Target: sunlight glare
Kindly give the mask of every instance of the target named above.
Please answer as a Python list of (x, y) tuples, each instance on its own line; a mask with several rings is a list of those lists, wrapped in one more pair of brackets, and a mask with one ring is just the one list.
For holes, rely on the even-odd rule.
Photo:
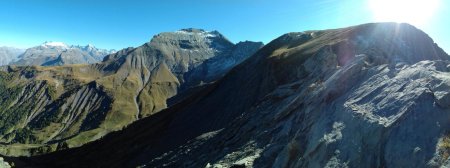
[(404, 22), (419, 26), (426, 24), (433, 16), (436, 12), (440, 4), (440, 0), (369, 0), (369, 5), (372, 11), (375, 21), (380, 22)]

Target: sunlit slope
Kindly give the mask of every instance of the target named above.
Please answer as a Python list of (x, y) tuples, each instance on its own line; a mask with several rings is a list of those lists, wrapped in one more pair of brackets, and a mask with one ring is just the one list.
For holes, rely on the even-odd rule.
[[(0, 152), (6, 155), (17, 155), (38, 154), (80, 145), (99, 138), (112, 131), (118, 130), (135, 121), (158, 112), (167, 107), (166, 101), (179, 93), (201, 84), (215, 81), (231, 68), (252, 54), (261, 47), (262, 43), (248, 42), (244, 46), (236, 45), (230, 42), (218, 32), (210, 32), (194, 29), (188, 29), (172, 33), (162, 33), (154, 37), (152, 41), (137, 48), (128, 48), (106, 57), (102, 63), (87, 65), (73, 65), (49, 67), (34, 66), (30, 67), (19, 67), (13, 66), (3, 67), (0, 79), (1, 104), (0, 113), (0, 140), (2, 144)], [(202, 77), (194, 80), (185, 79), (186, 73), (191, 73), (208, 64), (215, 62), (225, 60), (233, 62), (226, 67), (208, 67), (194, 75)], [(244, 52), (235, 55), (235, 51), (243, 48)], [(214, 71), (214, 76), (207, 75)]]
[(182, 102), (163, 111), (135, 123), (120, 131), (108, 135), (104, 138), (82, 147), (31, 158), (13, 158), (9, 160), (19, 165), (30, 165), (46, 167), (134, 167), (140, 166), (157, 167), (230, 167), (234, 166), (263, 167), (325, 167), (329, 166), (346, 167), (421, 167), (446, 166), (448, 158), (448, 133), (450, 129), (449, 90), (450, 86), (449, 73), (450, 57), (441, 49), (423, 32), (410, 25), (390, 23), (379, 23), (362, 25), (340, 29), (285, 34), (268, 44), (247, 60), (230, 71), (225, 77)]

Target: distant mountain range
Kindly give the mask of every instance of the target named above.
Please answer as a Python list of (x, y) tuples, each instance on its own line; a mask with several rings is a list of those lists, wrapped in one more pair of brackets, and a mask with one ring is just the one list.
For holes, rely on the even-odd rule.
[(68, 45), (64, 43), (60, 42), (46, 42), (38, 46), (27, 49), (20, 49), (8, 47), (0, 47), (0, 65), (29, 65), (52, 66), (62, 65), (77, 64), (87, 64), (96, 63), (102, 61), (105, 56), (117, 52), (114, 50), (99, 49), (92, 45), (83, 46), (75, 45)]
[(98, 49), (91, 45), (84, 46), (74, 45), (67, 45), (61, 42), (46, 42), (39, 46), (27, 49), (24, 53), (19, 56), (17, 61), (10, 63), (16, 65), (30, 65), (53, 66), (59, 65), (78, 64), (89, 64), (98, 62), (102, 61), (105, 56), (112, 53), (117, 52), (114, 50)]
[[(0, 153), (8, 155), (35, 155), (79, 146), (97, 139), (112, 131), (119, 130), (133, 122), (155, 114), (166, 108), (183, 100), (208, 84), (218, 80), (235, 66), (247, 59), (264, 45), (260, 42), (241, 42), (235, 45), (217, 31), (207, 31), (199, 29), (184, 29), (179, 31), (162, 33), (153, 37), (151, 41), (137, 48), (129, 48), (107, 55), (102, 62), (91, 64), (43, 67), (39, 66), (5, 66), (0, 74)], [(29, 49), (13, 64), (24, 65), (35, 63), (43, 65), (59, 65), (63, 63), (75, 63), (80, 54), (85, 53), (102, 53), (92, 47), (68, 46), (62, 43), (46, 43), (40, 46)], [(100, 60), (100, 56), (91, 61)]]
[[(359, 167), (450, 167), (450, 56), (443, 50), (424, 32), (409, 24), (387, 23), (370, 23), (345, 28), (287, 33), (264, 45), (259, 42), (242, 42), (235, 44), (218, 32), (198, 29), (186, 29), (158, 34), (147, 43), (135, 48), (128, 48), (106, 56), (101, 63), (44, 67), (40, 66), (1, 66), (0, 72), (0, 156), (16, 167), (198, 167), (212, 168), (279, 167), (283, 168), (310, 167), (340, 168)], [(0, 158), (0, 166), (9, 166)], [(51, 44), (60, 48), (63, 44)], [(9, 157), (21, 155), (30, 157)]]
[[(66, 149), (100, 137), (109, 128), (131, 124), (120, 130), (83, 146), (34, 157), (6, 158), (19, 167), (204, 167), (407, 167), (450, 167), (450, 56), (437, 46), (427, 34), (408, 24), (378, 23), (328, 30), (288, 33), (274, 40), (260, 49), (254, 47), (256, 54), (234, 55), (237, 48), (253, 48), (234, 45), (217, 33), (197, 30), (187, 30), (155, 36), (151, 42), (135, 49), (126, 49), (107, 57), (104, 62), (88, 66), (53, 67), (49, 69), (11, 68), (3, 73), (6, 87), (13, 83), (20, 83), (16, 89), (10, 89), (9, 94), (26, 93), (13, 98), (0, 98), (2, 109), (21, 107), (28, 109), (48, 109), (29, 111), (2, 111), (3, 116), (24, 116), (16, 121), (4, 120), (0, 123), (12, 123), (10, 127), (3, 126), (3, 139), (18, 144), (38, 143), (56, 147), (41, 147), (35, 150), (42, 153), (56, 149)], [(243, 62), (230, 69), (216, 69), (221, 62)], [(10, 144), (0, 149), (17, 151), (25, 146)], [(20, 105), (13, 100), (26, 100), (26, 97), (40, 103), (31, 103)], [(66, 88), (62, 94), (57, 91), (45, 92), (51, 88)]]
[(17, 61), (18, 57), (25, 52), (25, 49), (21, 49), (12, 47), (0, 47), (0, 66), (5, 65), (7, 65), (11, 63), (12, 62)]

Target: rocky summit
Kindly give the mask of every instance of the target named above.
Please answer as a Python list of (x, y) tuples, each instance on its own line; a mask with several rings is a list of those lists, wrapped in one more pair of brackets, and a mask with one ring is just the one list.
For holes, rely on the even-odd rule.
[[(79, 146), (98, 139), (110, 132), (120, 130), (129, 124), (145, 117), (154, 115), (164, 109), (185, 99), (190, 95), (197, 92), (210, 83), (217, 81), (232, 68), (246, 59), (253, 54), (264, 45), (259, 42), (242, 42), (235, 45), (217, 31), (206, 31), (198, 29), (184, 29), (179, 31), (163, 33), (154, 36), (151, 41), (137, 48), (128, 48), (106, 56), (102, 62), (93, 64), (82, 64), (58, 66), (5, 66), (0, 73), (0, 153), (7, 156), (36, 155)], [(72, 52), (71, 48), (62, 43), (53, 42), (40, 46), (35, 50), (48, 49), (54, 51), (65, 50), (57, 58), (66, 63), (64, 53)], [(95, 52), (92, 47), (88, 46), (83, 50)], [(34, 54), (26, 54), (35, 49), (29, 49), (24, 55), (34, 57)], [(59, 61), (51, 61), (57, 65)]]
[(74, 65), (43, 67), (39, 66), (5, 66), (0, 73), (0, 152), (5, 160), (0, 163), (8, 166), (27, 167), (202, 167), (210, 168), (235, 167), (450, 167), (450, 57), (424, 32), (409, 24), (387, 23), (371, 23), (345, 28), (284, 34), (263, 47), (262, 43), (248, 41), (234, 44), (217, 31), (207, 31), (200, 29), (184, 29), (174, 32), (161, 33), (153, 37), (150, 42), (136, 48), (128, 48), (106, 56), (102, 62), (88, 65)]
[[(204, 59), (215, 60), (210, 53), (224, 53), (226, 48), (246, 48), (231, 44), (214, 32), (206, 33), (200, 30), (185, 30), (168, 35), (162, 34), (153, 38), (152, 42), (136, 49), (128, 49), (109, 56), (104, 63), (82, 68), (96, 69), (101, 74), (113, 74), (88, 83), (56, 100), (73, 99), (84, 93), (97, 94), (99, 101), (112, 102), (111, 109), (105, 114), (107, 119), (122, 111), (136, 112), (136, 117), (149, 116), (132, 124), (120, 131), (111, 133), (98, 140), (80, 147), (32, 157), (7, 158), (8, 162), (21, 166), (48, 167), (268, 167), (450, 167), (450, 58), (427, 34), (409, 24), (385, 23), (374, 23), (338, 29), (285, 34), (269, 43), (239, 65), (233, 68), (217, 82), (205, 82), (194, 92), (185, 91), (184, 98), (158, 113), (148, 109), (162, 109), (151, 96), (168, 97), (175, 95), (170, 86), (182, 88), (183, 83), (198, 83), (196, 78), (181, 78), (182, 72), (195, 72), (197, 68), (218, 67), (208, 61), (202, 64), (195, 61)], [(128, 101), (137, 101), (124, 110), (125, 100), (120, 100), (111, 89), (135, 91), (126, 96)], [(39, 77), (22, 70), (10, 70), (9, 74), (20, 74), (20, 80), (28, 80), (27, 76)], [(44, 86), (53, 82), (47, 81), (27, 86)], [(195, 51), (195, 48), (207, 48), (214, 45), (216, 49)], [(27, 116), (47, 116), (51, 113), (45, 112)], [(94, 117), (86, 117), (90, 122), (99, 120)], [(74, 106), (53, 106), (68, 109)], [(207, 76), (216, 69), (201, 74)], [(96, 128), (91, 125), (78, 128)], [(36, 70), (38, 74), (44, 74), (43, 70)], [(100, 121), (100, 128), (107, 126)], [(45, 70), (47, 74), (57, 70)], [(63, 134), (55, 134), (61, 139)], [(107, 78), (110, 84), (104, 83)], [(47, 125), (58, 125), (54, 122)]]

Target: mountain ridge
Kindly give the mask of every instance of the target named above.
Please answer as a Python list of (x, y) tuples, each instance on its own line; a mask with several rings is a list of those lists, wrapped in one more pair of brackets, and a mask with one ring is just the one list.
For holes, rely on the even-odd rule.
[[(128, 48), (106, 56), (102, 62), (88, 65), (40, 66), (10, 66), (4, 67), (1, 73), (0, 90), (4, 96), (0, 101), (1, 106), (6, 108), (0, 109), (4, 123), (0, 128), (1, 153), (8, 155), (35, 155), (78, 146), (102, 137), (109, 132), (121, 129), (125, 126), (137, 120), (157, 113), (167, 107), (167, 99), (194, 88), (201, 83), (202, 77), (191, 81), (183, 76), (200, 67), (204, 69), (190, 74), (200, 76), (214, 69), (214, 75), (205, 80), (205, 82), (213, 82), (218, 79), (236, 64), (240, 63), (261, 47), (263, 43), (249, 42), (240, 44), (237, 48), (219, 33), (215, 36), (205, 36), (204, 33), (180, 34), (176, 33), (162, 33), (155, 37), (150, 42), (135, 48)], [(227, 61), (233, 62), (225, 67), (218, 68), (203, 66), (203, 62)], [(10, 94), (15, 96), (9, 98)], [(186, 89), (181, 90), (181, 86)]]
[(425, 33), (410, 25), (391, 23), (377, 23), (360, 25), (346, 28), (285, 34), (265, 46), (248, 59), (231, 70), (218, 82), (209, 85), (189, 98), (161, 112), (139, 121), (120, 131), (109, 134), (104, 138), (81, 147), (30, 158), (7, 158), (18, 164), (29, 164), (38, 167), (84, 166), (115, 167), (147, 166), (152, 167), (253, 167), (387, 167), (434, 167), (447, 165), (449, 149), (445, 146), (450, 116), (447, 99), (450, 94), (446, 88), (450, 88), (449, 72), (450, 57), (431, 40)]
[(58, 65), (75, 64), (89, 64), (98, 62), (102, 61), (104, 56), (116, 52), (115, 50), (98, 49), (94, 46), (89, 44), (85, 46), (75, 45), (68, 45), (62, 42), (45, 42), (38, 46), (32, 47), (25, 50), (25, 52), (18, 56), (18, 60), (10, 63), (10, 64), (15, 65), (22, 65), (20, 66), (29, 65), (52, 66)]

